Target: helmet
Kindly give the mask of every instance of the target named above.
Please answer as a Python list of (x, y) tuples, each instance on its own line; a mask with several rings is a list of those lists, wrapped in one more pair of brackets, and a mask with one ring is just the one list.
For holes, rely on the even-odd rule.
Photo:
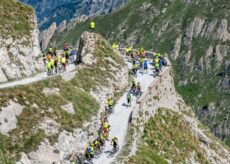
[(92, 147), (95, 145), (92, 143), (89, 145)]

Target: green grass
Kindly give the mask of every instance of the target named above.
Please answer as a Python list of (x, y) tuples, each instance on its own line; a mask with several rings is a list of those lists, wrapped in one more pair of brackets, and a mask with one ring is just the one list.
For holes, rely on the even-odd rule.
[[(136, 163), (144, 161), (140, 163), (167, 163), (166, 159), (170, 160), (175, 163), (185, 162), (185, 159), (189, 157), (193, 151), (196, 153), (197, 160), (201, 163), (205, 163), (206, 159), (202, 150), (199, 145), (199, 142), (185, 122), (183, 121), (182, 116), (167, 109), (159, 109), (157, 114), (146, 123), (144, 128), (144, 132), (142, 136), (142, 140), (136, 155), (131, 157), (129, 163)], [(183, 129), (183, 132), (180, 130)]]
[[(25, 107), (21, 114), (17, 118), (17, 128), (9, 132), (9, 136), (0, 135), (0, 163), (4, 161), (19, 160), (21, 151), (27, 153), (37, 149), (38, 145), (46, 138), (50, 139), (51, 144), (54, 144), (59, 134), (52, 136), (47, 136), (44, 131), (39, 129), (38, 125), (45, 116), (53, 119), (61, 125), (59, 132), (66, 130), (70, 132), (77, 128), (81, 128), (83, 123), (90, 120), (92, 116), (98, 114), (99, 104), (90, 93), (91, 90), (95, 90), (97, 86), (108, 86), (108, 79), (114, 79), (114, 72), (111, 68), (111, 66), (115, 67), (119, 70), (125, 64), (122, 58), (114, 52), (107, 41), (100, 36), (97, 36), (96, 50), (94, 56), (98, 62), (91, 67), (82, 66), (82, 68), (78, 69), (75, 77), (66, 83), (60, 76), (55, 77), (28, 85), (3, 90), (0, 95), (0, 107), (6, 106), (8, 101), (16, 98), (20, 104), (25, 106)], [(53, 88), (60, 88), (60, 94), (52, 95), (44, 95), (42, 92), (44, 87)], [(69, 102), (72, 103), (75, 111), (72, 115), (61, 109), (61, 106)], [(117, 66), (107, 60), (106, 57), (114, 59), (117, 64)], [(37, 104), (38, 108), (33, 107), (33, 103)], [(49, 107), (54, 110), (50, 112)], [(105, 67), (105, 70), (100, 69)]]
[(24, 37), (30, 37), (30, 32), (34, 25), (33, 19), (34, 20), (33, 16), (34, 16), (32, 8), (14, 0), (1, 0), (0, 3), (0, 13), (1, 17), (0, 22), (0, 36), (3, 38), (7, 38), (10, 36), (14, 38), (20, 39)]

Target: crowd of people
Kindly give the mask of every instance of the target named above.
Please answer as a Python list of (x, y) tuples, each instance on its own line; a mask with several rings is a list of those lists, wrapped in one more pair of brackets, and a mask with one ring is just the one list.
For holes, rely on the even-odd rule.
[[(79, 155), (77, 161), (76, 159), (72, 161), (72, 164), (75, 164), (80, 163), (78, 164), (92, 163), (92, 160), (95, 159), (99, 158), (104, 148), (106, 140), (110, 142), (109, 137), (110, 126), (107, 118), (106, 116), (102, 118), (101, 122), (102, 122), (100, 130), (99, 129), (97, 137), (93, 142), (89, 143), (89, 145), (83, 154)], [(116, 137), (112, 137), (111, 140), (111, 144), (113, 147), (113, 149), (110, 154), (112, 155), (116, 153), (117, 152), (119, 148), (118, 143), (118, 138)]]
[[(107, 101), (107, 105), (105, 108), (105, 117), (102, 118), (101, 123), (101, 127), (98, 133), (97, 137), (94, 141), (90, 143), (85, 152), (81, 154), (81, 157), (77, 160), (73, 160), (71, 164), (76, 164), (76, 161), (81, 164), (88, 163), (92, 163), (93, 158), (99, 158), (102, 152), (105, 145), (106, 140), (111, 142), (112, 147), (113, 145), (113, 149), (110, 154), (115, 154), (119, 149), (118, 138), (114, 137), (110, 138), (109, 133), (111, 127), (109, 124), (107, 117), (112, 113), (113, 113), (114, 103), (112, 96), (108, 96)], [(167, 62), (163, 56), (159, 53), (148, 54), (143, 48), (134, 49), (131, 45), (125, 49), (125, 55), (128, 60), (132, 65), (130, 73), (136, 78), (138, 70), (142, 74), (146, 73), (147, 74), (149, 70), (149, 64), (153, 64), (153, 73), (154, 77), (158, 76), (160, 71), (162, 70), (162, 67), (167, 65)], [(47, 66), (48, 74), (53, 74), (53, 70), (57, 74), (57, 62), (59, 62), (57, 53), (55, 49), (50, 48), (46, 53), (45, 58), (45, 62), (47, 62)], [(127, 107), (131, 107), (132, 98), (133, 96), (140, 97), (142, 93), (141, 86), (140, 82), (136, 82), (133, 80), (129, 91), (127, 94)], [(76, 51), (69, 49), (68, 45), (65, 43), (63, 52), (60, 59), (60, 64), (63, 68), (64, 72), (66, 70), (66, 66), (69, 62), (69, 56), (76, 56)], [(95, 24), (92, 19), (90, 22), (90, 32), (93, 32), (95, 29)], [(114, 43), (112, 45), (112, 49), (119, 49), (119, 45)], [(52, 65), (48, 63), (53, 62)]]
[[(154, 77), (158, 76), (158, 75), (161, 70), (163, 66), (167, 65), (167, 62), (164, 57), (162, 57), (160, 53), (147, 54), (145, 50), (143, 48), (133, 49), (132, 46), (128, 46), (130, 47), (125, 48), (126, 58), (128, 58), (132, 63), (132, 68), (131, 73), (135, 76), (137, 76), (137, 71), (140, 70), (140, 72), (144, 73), (148, 73), (148, 64), (153, 64), (154, 71), (153, 73)], [(151, 60), (152, 60), (152, 62), (148, 62), (147, 58)]]
[(59, 52), (59, 51), (55, 49), (57, 48), (49, 47), (48, 50), (43, 53), (43, 59), (45, 66), (46, 64), (47, 71), (47, 75), (49, 76), (64, 72), (65, 71), (67, 70), (67, 66), (75, 61), (77, 52), (76, 49), (71, 49), (73, 48), (69, 47), (67, 43), (64, 44), (63, 52)]

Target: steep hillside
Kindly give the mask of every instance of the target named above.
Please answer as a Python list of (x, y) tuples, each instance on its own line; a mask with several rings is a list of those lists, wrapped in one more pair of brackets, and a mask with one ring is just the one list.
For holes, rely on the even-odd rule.
[(38, 57), (40, 54), (40, 50), (38, 40), (38, 32), (37, 25), (33, 10), (32, 8), (24, 5), (14, 0), (2, 0), (0, 3), (0, 13), (1, 17), (0, 24), (0, 54), (1, 58), (0, 65), (0, 82), (4, 82), (26, 76), (30, 76), (43, 68), (43, 62), (42, 64)]
[[(197, 115), (203, 123), (209, 127), (214, 134), (229, 144), (230, 138), (230, 123), (229, 102), (230, 94), (229, 90), (230, 86), (229, 62), (229, 27), (228, 25), (230, 12), (228, 8), (230, 1), (226, 0), (215, 1), (209, 0), (193, 0), (189, 1), (183, 0), (143, 0), (145, 1), (132, 0), (123, 8), (114, 13), (95, 18), (97, 28), (95, 29), (109, 40), (129, 44), (133, 44), (137, 46), (142, 46), (147, 49), (152, 49), (167, 55), (172, 60), (174, 71), (174, 78), (177, 90), (183, 97), (186, 103), (192, 106)], [(77, 37), (78, 39), (82, 30), (87, 29), (89, 22), (84, 22), (76, 25), (73, 29), (60, 33), (56, 33), (52, 40), (52, 44), (62, 45), (66, 41), (71, 41), (73, 45)]]
[(138, 104), (135, 106), (130, 120), (129, 129), (126, 146), (122, 150), (118, 159), (117, 163), (151, 164), (156, 163), (184, 163), (188, 164), (201, 163), (216, 163), (223, 164), (230, 162), (230, 149), (226, 146), (198, 121), (191, 108), (186, 105), (180, 96), (176, 93), (171, 70), (169, 65), (168, 68), (164, 69), (160, 74), (160, 78), (150, 85), (148, 91), (146, 92), (137, 100)]
[(101, 118), (104, 113), (104, 108), (108, 94), (113, 95), (123, 91), (126, 87), (128, 83), (128, 71), (122, 58), (117, 52), (113, 51), (108, 42), (99, 35), (85, 32), (82, 36), (84, 42), (82, 64), (74, 71), (58, 77), (54, 77), (43, 81), (28, 85), (2, 90), (0, 96), (0, 159), (0, 163), (13, 163), (19, 160), (24, 163), (49, 163), (65, 161), (67, 156), (75, 152), (79, 152), (83, 151), (90, 141), (96, 138), (101, 122)]

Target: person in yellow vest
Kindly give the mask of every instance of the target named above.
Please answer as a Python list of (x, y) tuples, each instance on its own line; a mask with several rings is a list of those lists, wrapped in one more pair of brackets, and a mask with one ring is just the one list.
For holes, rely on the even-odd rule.
[(116, 49), (116, 44), (114, 42), (112, 45), (113, 50), (114, 49)]
[(114, 98), (110, 97), (107, 99), (108, 107), (108, 108), (112, 108), (113, 104), (113, 99)]
[(157, 56), (154, 60), (154, 65), (157, 76), (158, 76), (160, 70), (159, 63), (159, 58)]
[(47, 73), (49, 77), (52, 73), (52, 61), (51, 60), (52, 59), (48, 60), (47, 65)]
[(91, 32), (95, 30), (95, 23), (92, 19), (90, 22), (90, 30)]
[(54, 59), (54, 66), (55, 72), (57, 75), (58, 67), (58, 62), (59, 60), (57, 54), (55, 54), (54, 57), (53, 61)]
[(113, 49), (118, 49), (119, 47), (119, 45), (115, 43), (113, 43), (112, 46)]
[(137, 67), (136, 63), (133, 63), (132, 66), (132, 72), (135, 77), (137, 74)]
[(65, 72), (66, 70), (66, 61), (65, 54), (62, 54), (61, 61), (61, 63), (64, 69)]

